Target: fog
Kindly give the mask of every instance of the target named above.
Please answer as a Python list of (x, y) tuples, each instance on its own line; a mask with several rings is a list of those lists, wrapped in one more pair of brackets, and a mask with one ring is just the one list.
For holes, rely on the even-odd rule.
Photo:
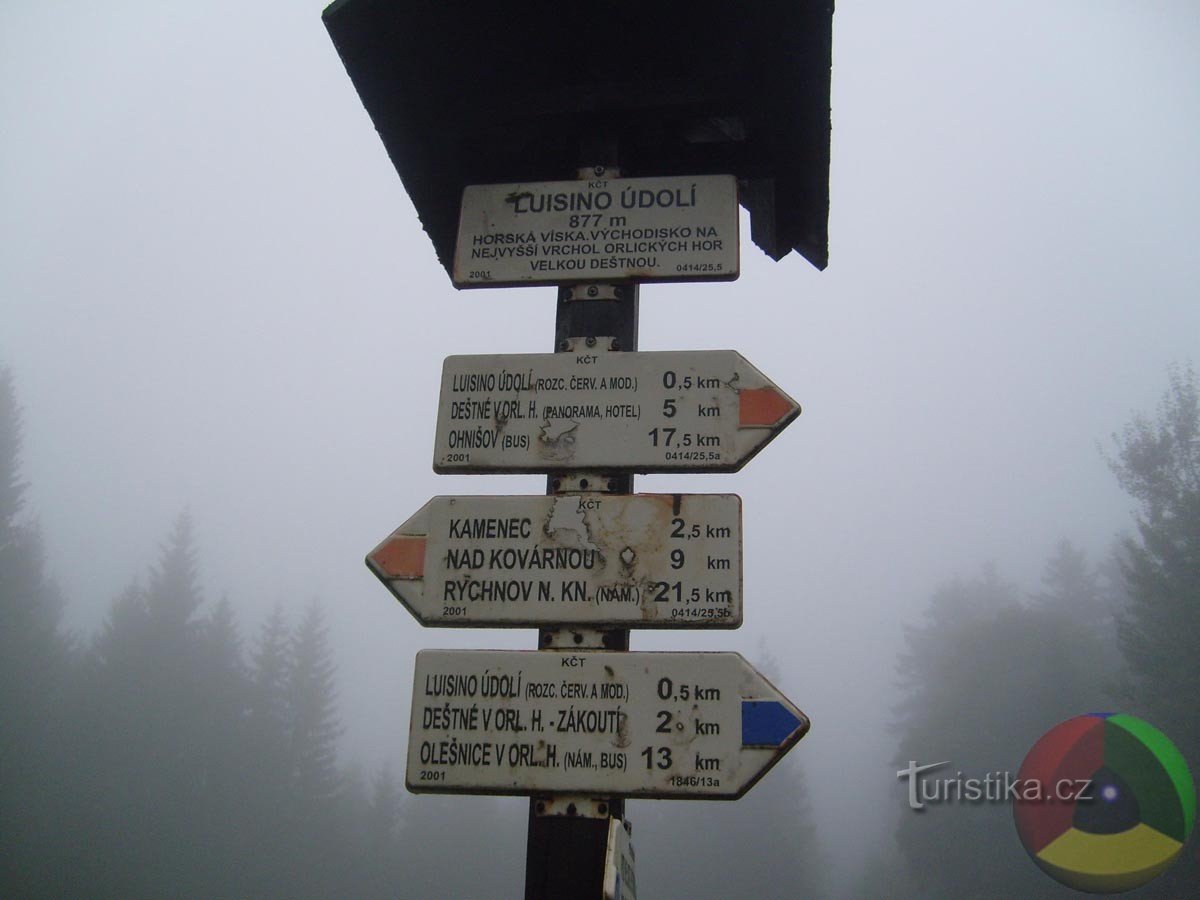
[[(939, 584), (993, 564), (1002, 577), (1031, 593), (1061, 537), (1100, 561), (1135, 519), (1103, 455), (1135, 412), (1154, 413), (1171, 365), (1197, 358), (1200, 270), (1200, 9), (1193, 2), (887, 3), (842, 3), (834, 17), (830, 267), (819, 273), (794, 253), (776, 264), (750, 243), (743, 214), (742, 275), (736, 282), (642, 287), (640, 350), (735, 348), (803, 405), (803, 414), (739, 474), (638, 477), (638, 491), (737, 492), (744, 501), (745, 624), (738, 632), (634, 632), (632, 649), (733, 650), (778, 662), (778, 687), (812, 718), (812, 731), (755, 790), (801, 770), (826, 864), (828, 895), (852, 896), (867, 859), (890, 848), (906, 792), (896, 778), (897, 656)], [(414, 653), (424, 647), (534, 648), (532, 630), (424, 630), (365, 569), (362, 556), (435, 494), (542, 493), (541, 476), (434, 476), (430, 462), (442, 358), (448, 354), (547, 352), (553, 348), (554, 289), (453, 290), (320, 21), (321, 3), (6, 3), (0, 17), (0, 364), (10, 368), (22, 409), (27, 507), (41, 525), (48, 569), (66, 597), (65, 625), (84, 641), (103, 625), (113, 599), (153, 564), (179, 512), (191, 511), (204, 596), (229, 599), (248, 638), (278, 603), (296, 620), (313, 598), (324, 604), (337, 670), (342, 760), (403, 770)], [(496, 815), (508, 828), (496, 896), (519, 895), (525, 805), (454, 797), (436, 802), (450, 816)], [(673, 861), (653, 858), (648, 830), (727, 814), (704, 803), (664, 820), (660, 802), (631, 804), (644, 897), (659, 896)], [(405, 796), (404, 817), (420, 817), (422, 800)]]

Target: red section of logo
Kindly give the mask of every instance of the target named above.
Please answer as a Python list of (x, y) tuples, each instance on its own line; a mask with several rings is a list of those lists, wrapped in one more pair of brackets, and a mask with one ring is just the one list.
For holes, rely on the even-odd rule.
[(1014, 816), (1018, 833), (1023, 844), (1032, 853), (1040, 852), (1043, 848), (1070, 828), (1075, 814), (1075, 802), (1056, 799), (1063, 794), (1058, 785), (1068, 780), (1078, 784), (1090, 778), (1103, 765), (1103, 750), (1104, 718), (1085, 715), (1067, 720), (1042, 736), (1026, 756), (1018, 773), (1018, 780), (1021, 784), (1040, 783), (1038, 799), (1025, 799), (1023, 795), (1014, 801)]

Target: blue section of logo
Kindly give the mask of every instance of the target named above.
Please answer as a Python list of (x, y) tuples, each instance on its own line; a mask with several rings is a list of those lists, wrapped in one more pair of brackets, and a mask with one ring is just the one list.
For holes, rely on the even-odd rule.
[(786, 741), (796, 730), (804, 725), (803, 720), (794, 715), (785, 705), (777, 701), (769, 700), (764, 701), (744, 700), (742, 704), (742, 746), (766, 746), (777, 747)]

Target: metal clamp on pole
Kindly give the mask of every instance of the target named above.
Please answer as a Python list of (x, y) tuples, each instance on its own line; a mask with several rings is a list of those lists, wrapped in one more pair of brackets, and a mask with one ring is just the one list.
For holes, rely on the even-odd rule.
[(630, 289), (626, 285), (607, 283), (584, 283), (564, 286), (560, 288), (560, 296), (564, 301), (601, 300), (619, 300), (624, 298)]
[(560, 794), (534, 798), (534, 811), (536, 816), (551, 817), (575, 817), (606, 820), (610, 817), (611, 809), (610, 800), (581, 795)]
[(577, 180), (588, 180), (596, 178), (617, 178), (621, 177), (621, 171), (619, 167), (611, 166), (595, 165), (597, 166), (580, 167), (577, 171)]
[(550, 492), (554, 494), (569, 493), (615, 493), (619, 490), (617, 480), (619, 476), (602, 473), (577, 471), (555, 475), (551, 477)]

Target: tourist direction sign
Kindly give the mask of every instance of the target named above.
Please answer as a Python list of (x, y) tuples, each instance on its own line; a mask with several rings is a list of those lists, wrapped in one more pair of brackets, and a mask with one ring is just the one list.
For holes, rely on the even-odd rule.
[(474, 627), (576, 625), (622, 627), (739, 627), (742, 620), (742, 559), (741, 500), (735, 495), (586, 495), (434, 497), (367, 556), (367, 566), (423, 625)]
[(472, 287), (615, 280), (660, 281), (731, 280), (737, 277), (739, 257), (737, 184), (732, 174), (622, 179), (617, 178), (521, 184), (475, 185), (464, 189), (452, 280), (457, 287)]
[(635, 855), (627, 825), (622, 819), (610, 818), (605, 858), (605, 866), (603, 888), (603, 900), (637, 900), (636, 884)]
[(738, 654), (587, 651), (487, 651), (425, 650), (417, 654), (406, 777), (407, 788), (415, 792), (525, 794), (564, 792), (609, 796), (716, 799), (735, 799), (745, 793), (809, 729), (809, 719)]
[(801, 412), (799, 405), (735, 351), (610, 352), (599, 338), (591, 348), (582, 338), (569, 339), (570, 352), (543, 354), (450, 356), (444, 362), (433, 467), (439, 473), (597, 470), (722, 472), (738, 470)]

